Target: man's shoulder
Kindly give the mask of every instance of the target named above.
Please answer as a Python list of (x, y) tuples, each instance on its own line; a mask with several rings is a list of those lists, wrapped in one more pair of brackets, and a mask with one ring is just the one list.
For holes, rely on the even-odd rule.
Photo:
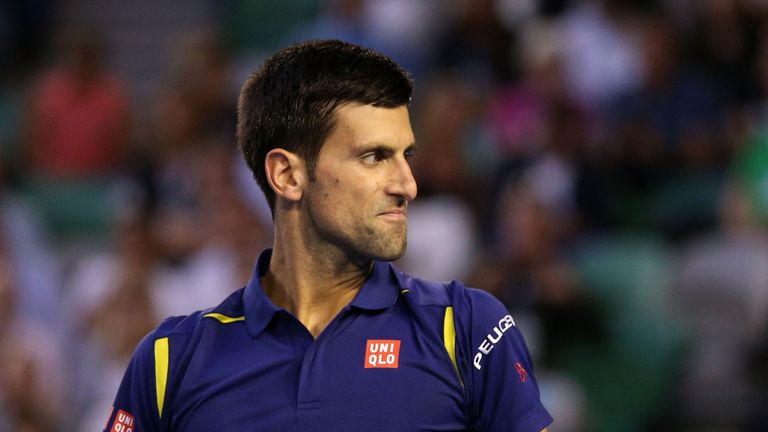
[(492, 294), (484, 290), (465, 286), (462, 282), (456, 280), (444, 281), (436, 281), (425, 279), (400, 271), (393, 267), (397, 279), (400, 287), (401, 293), (411, 295), (420, 305), (452, 306), (457, 303), (484, 308), (487, 307), (498, 307), (501, 303)]
[(447, 306), (451, 305), (451, 294), (454, 289), (454, 285), (462, 285), (455, 281), (445, 282), (441, 282), (420, 278), (398, 270), (393, 266), (394, 273), (398, 282), (400, 292), (410, 301), (423, 306)]
[(468, 324), (475, 321), (484, 322), (485, 317), (505, 316), (508, 312), (507, 308), (493, 294), (481, 289), (465, 286), (462, 282), (454, 280), (443, 282), (429, 280), (413, 276), (407, 273), (395, 270), (395, 273), (402, 293), (410, 304), (422, 307), (427, 306), (436, 306), (442, 308), (452, 307), (457, 320)]
[(209, 321), (217, 321), (221, 323), (230, 323), (244, 320), (244, 310), (242, 304), (243, 287), (233, 293), (217, 306), (193, 312), (188, 315), (176, 316), (166, 318), (154, 331), (154, 339), (158, 339), (166, 337), (189, 335), (197, 331)]

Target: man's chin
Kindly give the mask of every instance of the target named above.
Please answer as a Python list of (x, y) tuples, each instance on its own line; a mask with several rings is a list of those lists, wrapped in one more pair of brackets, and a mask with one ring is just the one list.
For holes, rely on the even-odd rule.
[(381, 251), (375, 254), (371, 257), (375, 260), (382, 261), (395, 261), (399, 259), (404, 255), (406, 250), (406, 246), (405, 241), (402, 245), (393, 250)]
[(368, 261), (372, 260), (383, 261), (395, 261), (401, 258), (405, 253), (407, 245), (407, 238), (404, 232), (392, 233), (391, 231), (373, 230), (368, 230), (364, 235), (360, 235), (355, 240), (354, 236), (348, 244), (347, 242), (349, 257), (354, 261)]

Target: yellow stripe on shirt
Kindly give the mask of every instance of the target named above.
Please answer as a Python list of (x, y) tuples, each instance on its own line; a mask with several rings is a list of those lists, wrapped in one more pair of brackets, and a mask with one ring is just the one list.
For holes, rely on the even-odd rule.
[(168, 337), (164, 337), (156, 340), (154, 346), (155, 368), (156, 391), (158, 412), (160, 418), (161, 417), (163, 408), (164, 400), (167, 385), (169, 356), (169, 344)]
[(462, 386), (464, 386), (463, 381), (458, 366), (456, 356), (456, 337), (453, 307), (446, 307), (444, 318), (444, 324), (443, 328), (444, 332), (444, 344), (453, 365), (456, 371)]
[(232, 317), (228, 316), (218, 313), (209, 313), (203, 316), (204, 317), (209, 318), (213, 318), (224, 324), (232, 323), (233, 322), (244, 321), (246, 317), (242, 316)]

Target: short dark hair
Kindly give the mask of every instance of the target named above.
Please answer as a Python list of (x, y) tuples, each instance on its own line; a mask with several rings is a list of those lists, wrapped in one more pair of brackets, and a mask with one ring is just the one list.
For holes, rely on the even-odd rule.
[(337, 40), (320, 40), (294, 44), (269, 57), (262, 66), (247, 79), (240, 93), (238, 111), (237, 139), (245, 159), (255, 178), (265, 195), (274, 215), (276, 197), (267, 180), (264, 163), (267, 153), (275, 148), (281, 148), (299, 155), (306, 163), (311, 181), (321, 147), (336, 125), (335, 110), (348, 103), (358, 103), (380, 107), (393, 108), (409, 104), (412, 96), (412, 83), (407, 73), (391, 59), (370, 49)]

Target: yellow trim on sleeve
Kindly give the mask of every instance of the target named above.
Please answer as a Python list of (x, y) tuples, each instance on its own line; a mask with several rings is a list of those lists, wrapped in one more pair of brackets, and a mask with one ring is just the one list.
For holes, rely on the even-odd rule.
[(444, 344), (456, 372), (463, 388), (464, 384), (458, 367), (456, 356), (456, 337), (454, 315), (453, 307), (449, 306), (445, 309), (443, 332), (444, 330)]
[(231, 317), (218, 313), (209, 313), (203, 316), (204, 317), (213, 318), (224, 324), (241, 321), (245, 320), (245, 316)]
[(163, 407), (168, 375), (169, 353), (169, 344), (168, 337), (155, 340), (154, 346), (155, 368), (156, 391), (158, 412), (161, 418)]

